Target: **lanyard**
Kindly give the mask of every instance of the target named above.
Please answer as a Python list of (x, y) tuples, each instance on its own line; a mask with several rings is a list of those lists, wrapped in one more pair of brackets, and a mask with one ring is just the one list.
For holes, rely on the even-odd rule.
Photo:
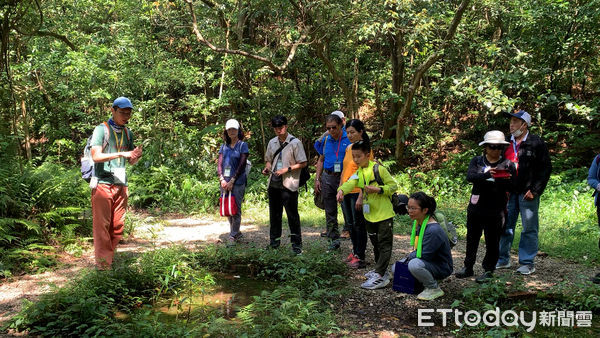
[[(429, 216), (426, 216), (421, 226), (419, 233), (419, 239), (417, 245), (417, 252), (416, 256), (417, 258), (421, 258), (422, 246), (423, 238), (425, 230), (427, 223), (429, 220)], [(417, 222), (418, 221), (414, 220), (412, 229), (411, 234), (411, 246), (415, 247), (414, 246), (415, 242), (416, 230)]]
[(513, 162), (518, 162), (518, 152), (521, 144), (515, 144), (517, 143), (515, 139), (512, 143), (513, 150), (514, 154), (513, 158)]
[[(124, 130), (121, 132), (122, 136), (120, 142), (117, 133), (111, 128), (115, 137), (116, 142), (117, 152), (119, 152), (122, 150), (124, 138), (125, 137), (124, 132), (125, 134), (126, 130)], [(123, 160), (124, 162), (124, 157)]]
[[(340, 136), (340, 139), (338, 141), (338, 145), (336, 153), (336, 161), (337, 163), (339, 156), (338, 158), (339, 152), (339, 151), (342, 139), (342, 136)], [(332, 138), (333, 140), (333, 137)]]
[(366, 179), (365, 172), (365, 168), (361, 168), (363, 179), (364, 183), (363, 184), (364, 197), (366, 201), (367, 197), (367, 195), (368, 195), (365, 189), (364, 189), (367, 185), (368, 183)]

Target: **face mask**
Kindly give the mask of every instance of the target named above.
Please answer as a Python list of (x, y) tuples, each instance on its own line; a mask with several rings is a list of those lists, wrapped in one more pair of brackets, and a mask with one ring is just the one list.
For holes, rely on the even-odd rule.
[(520, 137), (523, 133), (523, 132), (522, 128), (520, 128), (511, 133), (512, 136), (516, 138)]

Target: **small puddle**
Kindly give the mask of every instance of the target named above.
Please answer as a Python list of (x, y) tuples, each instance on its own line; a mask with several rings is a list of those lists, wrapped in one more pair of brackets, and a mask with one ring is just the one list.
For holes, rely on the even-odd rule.
[[(215, 273), (211, 272), (211, 274), (215, 280), (215, 284), (210, 291), (205, 294), (196, 294), (185, 300), (183, 304), (179, 305), (171, 303), (174, 298), (166, 299), (155, 306), (154, 309), (159, 312), (159, 320), (165, 322), (173, 322), (180, 320), (187, 319), (189, 314), (190, 319), (200, 319), (214, 314), (226, 319), (234, 319), (238, 311), (243, 307), (251, 303), (253, 296), (260, 295), (262, 291), (269, 291), (275, 289), (276, 283), (257, 279), (240, 274)], [(121, 320), (128, 320), (128, 315), (121, 312), (116, 312), (115, 317)]]

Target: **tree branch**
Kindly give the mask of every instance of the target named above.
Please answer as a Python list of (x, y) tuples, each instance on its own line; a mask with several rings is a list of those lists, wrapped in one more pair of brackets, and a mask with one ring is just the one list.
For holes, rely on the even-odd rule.
[[(287, 67), (293, 59), (298, 48), (306, 38), (307, 34), (303, 32), (297, 41), (293, 43), (289, 51), (288, 56), (284, 62), (280, 65), (275, 64), (270, 58), (248, 52), (243, 50), (218, 47), (214, 45), (204, 37), (198, 28), (196, 16), (193, 5), (193, 0), (185, 0), (189, 8), (192, 21), (192, 29), (198, 41), (217, 53), (223, 53), (239, 55), (262, 62), (272, 70), (277, 73), (282, 73)], [(202, 0), (205, 4), (206, 1)]]
[(443, 41), (434, 53), (428, 57), (426, 61), (421, 64), (417, 69), (414, 74), (407, 92), (402, 109), (397, 118), (396, 141), (395, 157), (398, 162), (402, 160), (403, 146), (402, 137), (404, 133), (405, 118), (407, 117), (410, 111), (415, 93), (420, 84), (422, 78), (425, 72), (443, 56), (445, 49), (453, 38), (457, 28), (468, 5), (471, 0), (463, 0), (459, 6), (454, 16), (452, 23), (448, 29)]

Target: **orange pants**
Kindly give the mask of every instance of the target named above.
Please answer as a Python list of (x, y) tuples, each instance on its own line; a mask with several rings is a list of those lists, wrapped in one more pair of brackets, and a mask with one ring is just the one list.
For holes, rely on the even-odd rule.
[(98, 184), (96, 188), (92, 190), (91, 200), (93, 221), (93, 238), (96, 266), (100, 269), (107, 269), (111, 267), (115, 250), (117, 245), (122, 237), (124, 225), (125, 214), (127, 206), (128, 194), (127, 186), (103, 184)]

